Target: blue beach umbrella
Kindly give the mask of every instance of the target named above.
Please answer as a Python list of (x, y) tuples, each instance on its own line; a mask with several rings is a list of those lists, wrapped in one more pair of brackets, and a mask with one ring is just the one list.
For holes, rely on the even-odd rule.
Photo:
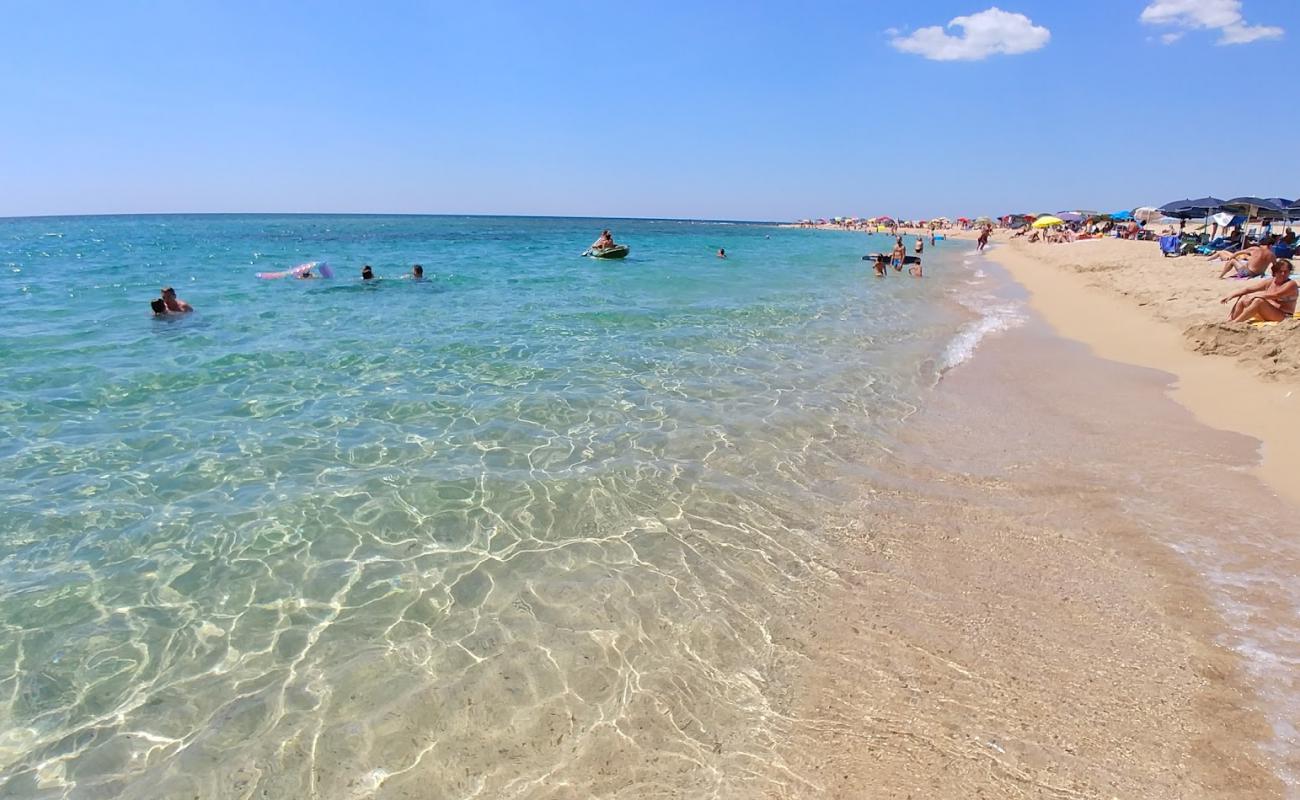
[(1109, 215), (1114, 221), (1130, 221), (1134, 218), (1131, 210), (1121, 210), (1123, 211), (1118, 211)]

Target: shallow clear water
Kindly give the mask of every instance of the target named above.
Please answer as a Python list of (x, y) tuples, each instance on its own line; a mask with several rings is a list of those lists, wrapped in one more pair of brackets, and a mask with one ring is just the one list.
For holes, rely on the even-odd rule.
[[(520, 792), (545, 779), (597, 793), (604, 763), (648, 786), (680, 791), (797, 782), (780, 764), (780, 677), (798, 657), (781, 649), (779, 629), (813, 606), (834, 577), (834, 555), (818, 535), (839, 476), (858, 468), (841, 453), (886, 447), (945, 365), (973, 316), (950, 301), (968, 276), (940, 243), (925, 280), (874, 280), (859, 256), (884, 244), (873, 237), (728, 224), (618, 220), (614, 236), (633, 245), (626, 262), (601, 262), (577, 257), (606, 222), (562, 219), (299, 216), (181, 216), (0, 220), (0, 796), (358, 796), (418, 779), (452, 797), (480, 790)], [(310, 260), (331, 262), (332, 281), (262, 281), (253, 275)], [(151, 319), (147, 302), (167, 283), (198, 310), (182, 319)], [(354, 276), (368, 262), (382, 280), (365, 286)], [(401, 279), (415, 261), (426, 266), (425, 282)]]

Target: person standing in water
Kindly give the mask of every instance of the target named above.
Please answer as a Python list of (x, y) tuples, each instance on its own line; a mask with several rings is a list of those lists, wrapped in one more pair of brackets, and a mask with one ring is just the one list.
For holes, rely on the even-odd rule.
[(915, 254), (921, 254), (924, 249), (924, 244), (922, 236), (918, 235), (915, 242), (914, 248)]
[(991, 226), (987, 226), (982, 229), (979, 237), (977, 241), (977, 251), (983, 251), (987, 245), (991, 232)]
[(890, 257), (890, 265), (894, 267), (896, 271), (901, 271), (905, 262), (906, 254), (906, 248), (902, 236), (896, 238), (896, 242)]
[(361, 272), (361, 277), (363, 281), (370, 281), (374, 279), (374, 275), (370, 265), (364, 265)]

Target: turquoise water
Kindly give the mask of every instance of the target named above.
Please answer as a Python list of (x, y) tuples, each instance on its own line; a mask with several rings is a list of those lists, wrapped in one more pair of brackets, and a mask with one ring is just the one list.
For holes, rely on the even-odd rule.
[[(821, 531), (849, 476), (870, 480), (851, 454), (885, 447), (936, 380), (973, 315), (951, 302), (959, 266), (941, 244), (924, 280), (874, 280), (859, 256), (884, 244), (863, 236), (736, 224), (617, 220), (614, 235), (633, 247), (626, 262), (579, 259), (605, 220), (332, 216), (162, 216), (0, 220), (0, 703), (0, 797), (361, 797), (438, 786), (430, 796), (507, 795), (560, 780), (578, 796), (601, 794), (610, 757), (642, 785), (676, 795), (791, 785), (780, 759), (782, 722), (777, 687), (798, 667), (777, 636), (833, 584), (834, 554)], [(324, 260), (338, 273), (333, 281), (259, 281), (253, 274)], [(180, 319), (151, 319), (147, 302), (166, 284), (198, 310)], [(415, 261), (425, 265), (425, 282), (401, 279)], [(355, 278), (364, 262), (381, 277), (371, 286)]]

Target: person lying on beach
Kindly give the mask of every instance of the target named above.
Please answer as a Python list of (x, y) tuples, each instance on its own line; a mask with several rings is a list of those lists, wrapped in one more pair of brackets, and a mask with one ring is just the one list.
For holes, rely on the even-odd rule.
[(166, 287), (161, 290), (161, 299), (167, 313), (187, 313), (193, 311), (193, 307), (189, 304), (177, 297), (174, 288), (170, 287)]
[(1295, 313), (1300, 288), (1291, 278), (1292, 264), (1284, 259), (1278, 259), (1272, 266), (1272, 278), (1253, 282), (1221, 299), (1221, 304), (1236, 299), (1229, 316), (1229, 322), (1271, 321), (1275, 322), (1292, 317)]
[(1227, 277), (1229, 273), (1235, 273), (1235, 277), (1240, 278), (1261, 277), (1277, 259), (1272, 249), (1266, 246), (1257, 246), (1242, 251), (1227, 262), (1219, 276), (1220, 279)]

